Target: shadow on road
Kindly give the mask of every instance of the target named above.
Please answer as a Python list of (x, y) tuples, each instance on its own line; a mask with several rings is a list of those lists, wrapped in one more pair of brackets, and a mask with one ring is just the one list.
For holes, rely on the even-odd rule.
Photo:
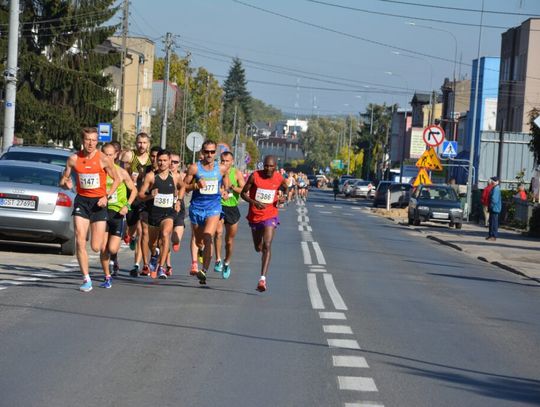
[[(540, 284), (535, 284), (519, 283), (511, 281), (496, 279), (486, 278), (467, 276), (463, 276), (450, 274), (438, 273), (427, 273), (427, 274), (435, 276), (443, 277), (460, 279), (485, 282), (500, 283), (515, 285), (530, 287), (540, 288)], [(532, 281), (531, 279), (527, 281)]]

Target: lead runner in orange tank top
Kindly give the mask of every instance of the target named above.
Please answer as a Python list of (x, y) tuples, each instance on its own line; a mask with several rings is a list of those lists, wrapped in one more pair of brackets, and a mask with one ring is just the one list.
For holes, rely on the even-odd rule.
[[(91, 233), (91, 247), (94, 252), (99, 252), (103, 244), (106, 228), (108, 195), (114, 193), (121, 180), (112, 160), (97, 149), (98, 137), (98, 132), (96, 128), (83, 128), (82, 133), (82, 150), (69, 157), (62, 177), (60, 181), (60, 186), (66, 189), (73, 189), (73, 183), (71, 178), (72, 170), (75, 174), (77, 195), (75, 199), (73, 210), (73, 218), (76, 242), (76, 249), (77, 257), (83, 278), (83, 284), (78, 288), (84, 292), (92, 291), (92, 284), (89, 274), (88, 256), (86, 248), (86, 239), (89, 228)], [(106, 190), (106, 179), (107, 175), (113, 179), (113, 183), (109, 191)]]

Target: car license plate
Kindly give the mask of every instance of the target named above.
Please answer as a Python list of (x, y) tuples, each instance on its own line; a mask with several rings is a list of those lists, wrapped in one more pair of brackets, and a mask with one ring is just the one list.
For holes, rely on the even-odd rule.
[(25, 199), (9, 198), (0, 198), (0, 207), (9, 208), (26, 209), (31, 210), (35, 210), (36, 208), (36, 201), (34, 200)]
[(449, 214), (447, 213), (433, 212), (432, 217), (435, 219), (447, 219), (449, 218)]

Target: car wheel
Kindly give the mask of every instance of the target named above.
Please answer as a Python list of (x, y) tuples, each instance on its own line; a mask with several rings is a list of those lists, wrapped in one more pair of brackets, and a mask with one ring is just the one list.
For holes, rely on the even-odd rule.
[(413, 220), (413, 225), (416, 226), (420, 226), (420, 219), (415, 217)]
[(456, 223), (455, 226), (456, 229), (462, 229), (462, 223)]
[(408, 220), (408, 225), (413, 225), (413, 219), (409, 217)]
[(75, 236), (74, 236), (65, 242), (61, 244), (60, 254), (65, 255), (71, 255), (75, 254), (75, 248), (76, 244), (75, 240)]
[(454, 222), (450, 222), (449, 224), (449, 228), (455, 227), (453, 226), (455, 225)]

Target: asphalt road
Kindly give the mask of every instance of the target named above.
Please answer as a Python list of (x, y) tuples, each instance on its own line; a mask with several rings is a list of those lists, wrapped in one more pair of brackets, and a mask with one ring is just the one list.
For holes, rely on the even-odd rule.
[[(86, 295), (77, 291), (80, 280), (73, 258), (59, 255), (49, 247), (0, 244), (0, 406), (396, 406), (513, 406), (540, 405), (540, 320), (540, 286), (486, 264), (461, 257), (407, 229), (366, 213), (362, 203), (341, 200), (334, 204), (330, 192), (313, 192), (306, 205), (291, 205), (280, 213), (282, 222), (275, 236), (267, 293), (255, 292), (261, 259), (253, 250), (249, 229), (243, 219), (230, 280), (210, 274), (208, 287), (200, 287), (195, 279), (187, 275), (190, 260), (184, 248), (173, 256), (174, 276), (166, 281), (119, 277), (110, 291), (98, 287)], [(131, 268), (131, 252), (124, 248), (120, 256), (122, 270)], [(96, 257), (92, 259), (94, 282), (100, 276)], [(182, 241), (187, 248), (189, 232)]]

